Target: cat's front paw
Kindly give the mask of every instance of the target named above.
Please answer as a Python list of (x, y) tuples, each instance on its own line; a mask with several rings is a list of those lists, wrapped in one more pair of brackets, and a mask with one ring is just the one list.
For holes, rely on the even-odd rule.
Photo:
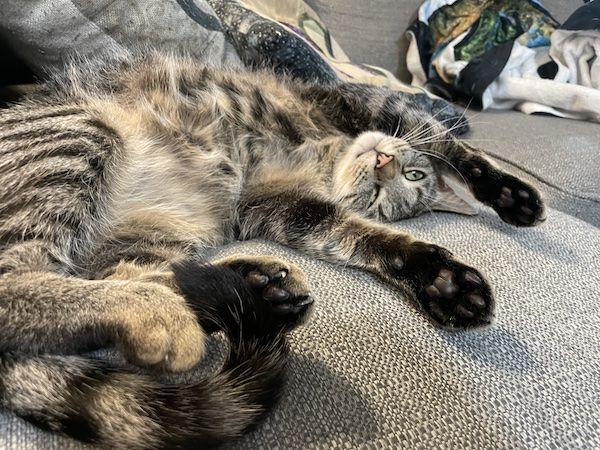
[(452, 328), (468, 328), (483, 327), (491, 324), (493, 319), (493, 299), (489, 287), (481, 275), (475, 269), (454, 261), (446, 265), (443, 265), (437, 274), (417, 295), (420, 304), (433, 320), (445, 327)]
[(306, 321), (311, 311), (314, 300), (310, 293), (310, 289), (303, 273), (298, 267), (275, 257), (267, 256), (249, 257), (234, 258), (224, 261), (223, 263), (242, 275), (251, 288), (257, 292), (263, 300), (269, 304), (270, 310), (286, 324), (286, 329), (290, 329)]
[(488, 283), (480, 272), (454, 258), (449, 251), (437, 246), (423, 242), (413, 242), (405, 254), (405, 258), (395, 258), (392, 264), (396, 270), (395, 277), (405, 277), (413, 284), (418, 302), (433, 321), (446, 328), (455, 329), (477, 328), (486, 326), (492, 323), (494, 316), (494, 301), (491, 289)]
[(523, 181), (486, 164), (471, 162), (467, 170), (476, 198), (494, 209), (503, 221), (516, 226), (533, 226), (545, 220), (545, 206), (540, 194), (535, 188)]

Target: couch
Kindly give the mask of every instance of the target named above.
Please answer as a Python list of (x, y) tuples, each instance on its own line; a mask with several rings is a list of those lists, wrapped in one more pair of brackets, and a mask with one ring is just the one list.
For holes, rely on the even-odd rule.
[[(281, 402), (261, 427), (228, 449), (583, 449), (600, 448), (600, 161), (598, 157), (600, 125), (512, 112), (469, 113), (473, 122), (472, 143), (486, 149), (499, 164), (530, 180), (542, 190), (549, 206), (547, 222), (533, 229), (518, 229), (504, 223), (489, 209), (482, 206), (475, 218), (436, 212), (392, 225), (445, 246), (486, 273), (493, 284), (498, 305), (496, 324), (479, 332), (450, 332), (434, 328), (399, 292), (364, 273), (327, 264), (260, 240), (237, 243), (219, 250), (219, 256), (241, 252), (280, 255), (304, 267), (318, 303), (311, 322), (290, 335), (292, 349), (288, 382)], [(348, 54), (356, 61), (379, 65), (407, 78), (402, 62), (403, 34), (421, 2), (414, 0), (309, 0)], [(0, 449), (83, 449), (80, 444), (39, 430), (11, 414), (0, 412)], [(552, 0), (544, 3), (561, 22), (580, 2)]]

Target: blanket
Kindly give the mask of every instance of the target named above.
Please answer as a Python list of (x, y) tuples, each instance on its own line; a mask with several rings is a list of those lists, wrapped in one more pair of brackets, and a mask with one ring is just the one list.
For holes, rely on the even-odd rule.
[(538, 0), (428, 0), (419, 8), (419, 16), (407, 32), (410, 42), (406, 64), (413, 77), (411, 84), (426, 88), (448, 99), (459, 100), (481, 108), (507, 109), (514, 108), (527, 113), (547, 113), (562, 117), (600, 122), (600, 1), (592, 1), (581, 7), (561, 26)]
[(460, 122), (465, 125), (455, 130), (459, 133), (467, 130), (466, 121), (453, 106), (441, 100), (432, 101), (426, 91), (401, 82), (392, 74), (384, 69), (352, 62), (338, 44), (315, 12), (302, 0), (147, 0), (140, 2), (125, 0), (101, 0), (90, 2), (83, 0), (6, 0), (0, 18), (0, 35), (39, 75), (50, 69), (60, 69), (72, 53), (92, 56), (102, 52), (118, 52), (148, 47), (165, 51), (188, 54), (201, 62), (220, 67), (267, 67), (301, 79), (327, 83), (346, 81), (384, 85), (396, 90), (415, 95), (413, 102), (450, 123)]

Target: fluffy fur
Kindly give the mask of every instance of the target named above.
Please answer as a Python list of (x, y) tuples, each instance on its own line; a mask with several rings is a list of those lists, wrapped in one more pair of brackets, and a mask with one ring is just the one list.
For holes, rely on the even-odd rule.
[[(265, 72), (230, 72), (197, 65), (189, 59), (150, 54), (142, 57), (125, 57), (100, 64), (74, 64), (31, 97), (0, 113), (0, 400), (3, 406), (43, 427), (110, 448), (178, 448), (214, 445), (239, 435), (258, 422), (278, 396), (285, 364), (285, 333), (306, 319), (313, 302), (301, 270), (273, 257), (254, 258), (242, 256), (207, 265), (197, 262), (205, 249), (236, 239), (265, 238), (325, 260), (368, 270), (393, 285), (406, 288), (435, 323), (451, 328), (479, 327), (491, 323), (494, 304), (490, 287), (481, 273), (453, 257), (449, 251), (378, 224), (436, 209), (467, 211), (465, 204), (446, 181), (454, 176), (481, 201), (493, 207), (504, 221), (526, 227), (543, 220), (543, 204), (536, 189), (493, 166), (481, 152), (452, 137), (453, 124), (443, 123), (412, 104), (409, 96), (377, 87), (342, 83), (329, 86), (301, 83)], [(116, 346), (132, 364), (158, 370), (181, 371), (191, 368), (202, 356), (204, 335), (223, 329), (232, 342), (230, 357), (221, 372), (202, 382), (170, 386), (140, 372), (113, 368), (75, 354), (100, 347)]]

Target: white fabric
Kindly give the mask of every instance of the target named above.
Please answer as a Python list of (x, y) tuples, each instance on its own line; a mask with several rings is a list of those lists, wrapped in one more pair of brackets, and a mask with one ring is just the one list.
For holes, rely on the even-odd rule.
[(549, 113), (560, 117), (600, 122), (600, 49), (600, 33), (593, 31), (576, 32), (564, 30), (559, 30), (552, 34), (552, 43), (549, 54), (560, 68), (555, 79), (541, 79), (537, 73), (536, 51), (523, 46), (515, 42), (510, 58), (501, 74), (484, 92), (482, 100), (483, 109), (504, 109), (515, 108), (528, 114), (537, 113)]
[(455, 55), (455, 46), (461, 43), (463, 39), (469, 32), (468, 30), (458, 36), (449, 43), (446, 46), (437, 56), (434, 60), (433, 65), (440, 78), (445, 82), (449, 84), (453, 83), (455, 79), (457, 79), (461, 71), (468, 65), (468, 61), (456, 60)]
[(419, 19), (421, 22), (428, 23), (428, 20), (435, 11), (444, 6), (454, 4), (457, 0), (429, 0), (422, 5), (419, 10)]
[(551, 43), (550, 56), (559, 65), (559, 70), (555, 78), (558, 81), (576, 84), (596, 89), (600, 89), (600, 31), (594, 30), (576, 31), (562, 30), (558, 30), (551, 35)]
[(406, 62), (407, 68), (412, 77), (411, 84), (414, 86), (423, 87), (427, 81), (427, 75), (421, 62), (416, 36), (412, 31), (408, 31), (406, 35), (409, 41), (409, 44), (406, 57)]

